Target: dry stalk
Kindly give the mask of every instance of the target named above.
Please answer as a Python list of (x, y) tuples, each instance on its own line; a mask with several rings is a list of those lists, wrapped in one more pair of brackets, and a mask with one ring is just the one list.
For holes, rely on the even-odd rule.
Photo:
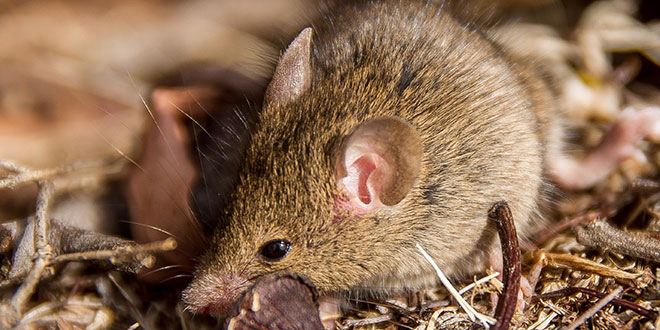
[(30, 171), (30, 169), (21, 165), (15, 163), (7, 160), (1, 159), (0, 160), (0, 167), (12, 172), (26, 172)]
[[(177, 245), (176, 240), (172, 238), (168, 238), (164, 240), (140, 245), (130, 246), (120, 246), (115, 249), (105, 250), (89, 251), (65, 254), (54, 257), (50, 262), (55, 263), (70, 261), (95, 260), (104, 260), (122, 258), (138, 255), (156, 252), (164, 252), (174, 250)], [(153, 264), (153, 258), (141, 258), (142, 262), (145, 267), (151, 267)]]
[(597, 248), (606, 251), (610, 251), (629, 256), (650, 260), (656, 262), (660, 262), (660, 239), (652, 237), (624, 231), (614, 227), (604, 220), (599, 219), (583, 226), (575, 227), (575, 233), (579, 243), (592, 248)]
[(490, 329), (501, 330), (510, 328), (512, 318), (516, 308), (520, 288), (521, 274), (521, 262), (520, 249), (518, 243), (518, 238), (513, 217), (507, 203), (503, 201), (497, 203), (489, 210), (488, 215), (489, 221), (494, 221), (497, 225), (498, 234), (502, 248), (503, 262), (503, 273), (504, 291), (501, 295), (495, 310), (495, 316), (497, 323)]
[(581, 315), (569, 325), (564, 329), (569, 330), (573, 330), (583, 324), (586, 320), (590, 318), (612, 301), (623, 291), (623, 287), (618, 287), (600, 300)]
[(56, 255), (64, 251), (58, 252), (51, 241), (54, 229), (61, 230), (60, 226), (51, 222), (50, 211), (54, 197), (59, 190), (60, 185), (54, 183), (58, 181), (69, 182), (62, 176), (79, 170), (84, 171), (99, 171), (103, 174), (116, 167), (117, 163), (113, 163), (108, 166), (107, 162), (95, 161), (85, 162), (53, 169), (39, 170), (33, 170), (6, 160), (0, 160), (0, 168), (13, 173), (0, 180), (0, 189), (16, 187), (26, 183), (37, 181), (38, 185), (37, 207), (32, 229), (31, 236), (35, 254), (33, 261), (28, 261), (25, 277), (11, 278), (0, 283), (0, 288), (21, 283), (7, 304), (0, 304), (0, 328), (9, 328), (18, 324), (23, 318), (26, 306), (40, 281), (54, 264), (70, 261), (97, 260), (108, 260), (114, 264), (128, 258), (137, 256), (140, 265), (148, 267), (152, 265), (154, 261), (150, 253), (170, 251), (176, 248), (176, 241), (172, 238), (143, 245), (119, 245), (112, 249), (78, 252)]
[(15, 320), (22, 316), (23, 310), (27, 301), (34, 292), (35, 288), (47, 267), (50, 265), (50, 260), (53, 256), (53, 252), (47, 240), (47, 236), (50, 219), (49, 214), (53, 193), (52, 187), (50, 183), (41, 183), (39, 193), (37, 204), (36, 222), (34, 240), (34, 244), (36, 248), (37, 258), (31, 270), (21, 286), (18, 289), (10, 301), (10, 314), (10, 319)]
[(155, 327), (140, 310), (138, 306), (140, 300), (138, 295), (116, 274), (111, 272), (107, 275), (110, 280), (115, 286), (119, 291), (122, 297), (128, 302), (130, 310), (131, 316), (138, 322), (136, 322), (142, 329), (149, 330), (156, 329)]
[(476, 311), (469, 303), (467, 303), (454, 287), (444, 273), (426, 251), (417, 243), (416, 246), (427, 261), (429, 262), (436, 272), (441, 282), (458, 303), (472, 322), (478, 322), (482, 324), (486, 329), (490, 328), (490, 324), (495, 324), (496, 320), (493, 319)]
[(499, 271), (494, 273), (486, 276), (467, 285), (458, 291), (461, 295), (478, 286), (489, 282), (493, 279), (499, 276), (500, 275)]
[(122, 165), (123, 159), (119, 161), (111, 162), (104, 160), (94, 160), (82, 161), (77, 163), (49, 169), (33, 169), (5, 160), (0, 159), (0, 168), (13, 172), (0, 180), (0, 189), (14, 188), (32, 182), (39, 182), (52, 181), (57, 177), (63, 175), (81, 171), (98, 171), (103, 173), (108, 172), (116, 172), (117, 165)]
[(544, 255), (547, 266), (556, 267), (561, 267), (569, 269), (574, 269), (589, 272), (603, 276), (630, 280), (638, 278), (641, 274), (634, 274), (600, 264), (591, 260), (568, 254), (561, 254), (544, 252)]
[[(543, 300), (547, 299), (562, 298), (578, 293), (580, 293), (600, 298), (602, 299), (606, 296), (605, 294), (591, 289), (579, 287), (569, 287), (567, 288), (548, 293), (538, 296), (538, 298)], [(610, 301), (612, 304), (631, 310), (652, 320), (657, 319), (659, 314), (651, 310), (644, 308), (637, 304), (633, 302), (627, 300), (621, 299), (614, 299)]]

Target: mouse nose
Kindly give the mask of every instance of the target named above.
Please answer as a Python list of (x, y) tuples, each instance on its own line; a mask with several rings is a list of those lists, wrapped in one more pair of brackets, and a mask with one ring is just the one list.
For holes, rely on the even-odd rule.
[(189, 310), (194, 313), (207, 313), (216, 317), (223, 317), (227, 315), (234, 304), (249, 285), (250, 283), (240, 276), (221, 274), (216, 275), (212, 274), (205, 274), (196, 277), (184, 291), (182, 297)]
[(231, 308), (233, 304), (227, 302), (223, 302), (221, 303), (212, 303), (207, 305), (203, 307), (199, 310), (199, 313), (209, 314), (215, 317), (223, 317), (229, 314)]

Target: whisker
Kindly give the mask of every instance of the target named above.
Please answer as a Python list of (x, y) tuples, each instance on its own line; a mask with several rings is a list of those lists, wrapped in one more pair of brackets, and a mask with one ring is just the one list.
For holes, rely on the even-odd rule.
[[(241, 271), (239, 272), (239, 276), (245, 273), (246, 270), (248, 266), (247, 267), (247, 263), (243, 265)], [(254, 277), (250, 279), (247, 280), (251, 281), (256, 279), (258, 277)]]
[(225, 125), (226, 132), (230, 133), (231, 137), (237, 140), (235, 141), (239, 141), (241, 140), (241, 136), (236, 129), (230, 126), (232, 125), (227, 125), (226, 127)]
[[(186, 190), (192, 198), (194, 198), (194, 194), (190, 185), (186, 182), (183, 179), (180, 175), (179, 171), (177, 169), (176, 174), (176, 176), (179, 181), (180, 182), (184, 184)], [(189, 206), (184, 210), (180, 204), (176, 203), (175, 204), (176, 208), (183, 214), (186, 214), (185, 210), (189, 211), (191, 210)], [(164, 189), (167, 195), (172, 201), (176, 200), (170, 191)], [(161, 173), (166, 173), (168, 172), (163, 169), (163, 165), (159, 163), (159, 165), (162, 169)], [(191, 212), (192, 215), (195, 212)], [(161, 184), (161, 188), (163, 187)]]
[[(133, 225), (141, 226), (142, 227), (151, 229), (165, 234), (177, 240), (180, 240), (177, 236), (163, 229), (150, 225), (128, 220), (118, 220), (123, 223), (127, 223)], [(197, 255), (193, 255), (189, 253), (183, 253), (187, 250), (179, 249), (176, 252), (183, 256), (187, 258), (194, 258), (198, 257)], [(200, 235), (200, 239), (203, 239), (205, 244), (208, 240), (204, 235)]]
[[(235, 108), (234, 106), (233, 111), (237, 117), (241, 122), (245, 128), (247, 128), (249, 127), (245, 116), (241, 111), (240, 112), (236, 106)], [(249, 103), (249, 100), (248, 101)]]
[[(193, 219), (200, 227), (200, 231), (201, 229), (201, 224), (197, 218), (197, 217), (192, 207), (188, 206), (188, 209), (193, 218)], [(208, 235), (204, 235), (202, 234), (199, 238), (204, 241), (201, 243), (205, 244), (209, 242)]]
[(102, 133), (95, 128), (96, 134), (102, 138), (106, 143), (108, 145), (116, 151), (120, 156), (128, 161), (142, 171), (146, 173), (145, 169), (141, 166), (133, 159), (118, 148), (108, 140), (107, 139)]
[[(118, 117), (116, 113), (107, 110), (102, 106), (94, 104), (93, 106), (104, 113), (105, 114), (109, 116), (109, 117), (116, 118)], [(128, 131), (132, 131), (131, 127), (128, 126), (125, 122), (125, 120), (121, 120), (117, 122)], [(133, 84), (134, 86), (136, 85), (134, 84)]]
[(163, 229), (159, 228), (155, 226), (145, 224), (129, 220), (119, 220), (119, 222), (140, 226), (154, 230), (165, 234), (176, 239), (177, 239), (176, 235), (173, 234)]
[[(174, 156), (174, 152), (168, 140), (163, 137), (165, 137), (164, 133), (162, 129), (155, 118), (152, 110), (141, 93), (137, 93), (141, 101), (155, 125), (160, 134), (163, 138), (163, 140), (167, 146), (169, 152), (173, 157), (172, 157), (177, 164), (179, 163), (179, 159)], [(196, 125), (203, 129), (205, 133), (211, 136), (209, 132), (198, 122), (195, 120), (179, 107), (176, 105), (170, 102), (170, 105), (174, 106), (177, 110), (193, 121)], [(195, 202), (195, 197), (190, 185), (186, 183), (186, 189)], [(126, 72), (128, 76), (137, 91), (137, 87), (130, 72)], [(134, 161), (129, 158), (126, 158), (130, 161), (144, 172), (147, 172)], [(181, 182), (183, 181), (178, 170), (177, 169), (176, 174)], [(197, 221), (194, 211), (189, 213), (193, 215), (193, 220)], [(177, 205), (177, 208), (183, 213), (185, 213), (181, 207)], [(168, 191), (168, 194), (171, 200), (175, 200), (174, 199)], [(212, 140), (217, 144), (217, 140), (213, 139)], [(192, 211), (189, 207), (187, 211)], [(120, 150), (116, 150), (122, 154)], [(168, 233), (168, 234), (173, 236), (172, 234)], [(196, 102), (200, 102), (196, 100)]]
[[(142, 93), (138, 92), (137, 94), (148, 113), (154, 123), (155, 126), (160, 133), (163, 138), (164, 141), (168, 148), (171, 155), (174, 156), (174, 153), (168, 140), (163, 137), (165, 137), (164, 133), (162, 129), (155, 118), (155, 117), (152, 110), (149, 106), (142, 94)], [(138, 90), (137, 86), (131, 74), (127, 70), (127, 74), (136, 91)], [(173, 157), (177, 162), (178, 164), (178, 159), (177, 157)]]
[(194, 276), (190, 274), (180, 274), (168, 278), (161, 281), (159, 282), (162, 284), (164, 284), (166, 282), (171, 281), (175, 279), (182, 278), (191, 278)]
[[(214, 141), (217, 147), (220, 148), (220, 147), (213, 137), (209, 131), (196, 120), (189, 114), (184, 111), (180, 107), (175, 104), (171, 102), (170, 101), (170, 105), (171, 105), (190, 120), (198, 127), (208, 136), (211, 137), (211, 140)], [(197, 103), (199, 104), (198, 100)]]
[(189, 266), (179, 265), (169, 265), (167, 266), (163, 266), (145, 273), (140, 274), (140, 276), (148, 276), (155, 273), (167, 270), (169, 270), (177, 268), (186, 268)]
[(203, 106), (203, 105), (195, 95), (189, 91), (188, 92), (197, 105), (204, 111), (206, 115), (212, 119), (216, 124), (221, 125), (220, 121), (217, 120), (206, 107)]
[[(204, 153), (199, 146), (199, 142), (197, 134), (193, 134), (195, 140), (195, 144), (199, 147), (195, 148), (196, 150), (199, 167), (200, 176), (197, 183), (199, 186), (199, 182), (201, 179), (201, 185), (202, 183), (204, 188), (203, 192), (205, 193), (207, 200), (211, 200), (211, 196), (209, 192), (209, 188), (206, 172), (206, 165), (203, 159), (207, 159), (207, 161), (210, 161)], [(196, 221), (201, 224), (201, 223), (196, 212), (190, 211)], [(195, 204), (197, 204), (197, 198), (192, 193), (192, 198)], [(193, 125), (193, 131), (195, 128)]]

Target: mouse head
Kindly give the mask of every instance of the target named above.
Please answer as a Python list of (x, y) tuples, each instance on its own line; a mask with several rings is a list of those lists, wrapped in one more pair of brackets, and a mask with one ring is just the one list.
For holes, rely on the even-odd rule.
[[(302, 31), (283, 54), (268, 88), (260, 125), (254, 135), (231, 204), (226, 213), (229, 225), (216, 233), (211, 249), (205, 254), (192, 282), (183, 294), (183, 299), (192, 311), (224, 315), (244, 290), (258, 278), (273, 272), (284, 270), (300, 273), (308, 278), (323, 292), (348, 289), (386, 272), (390, 266), (386, 260), (392, 256), (392, 246), (405, 230), (383, 224), (400, 217), (399, 210), (408, 203), (420, 169), (422, 150), (420, 139), (415, 129), (400, 118), (389, 116), (368, 116), (364, 118), (334, 118), (332, 114), (320, 114), (320, 107), (341, 107), (313, 93), (314, 79), (310, 56), (311, 52), (312, 30), (308, 28)], [(410, 237), (400, 238), (408, 244), (412, 241)]]

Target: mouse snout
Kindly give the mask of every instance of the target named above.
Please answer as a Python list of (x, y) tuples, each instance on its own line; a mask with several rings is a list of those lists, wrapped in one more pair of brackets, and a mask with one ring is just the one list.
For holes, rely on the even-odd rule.
[(207, 313), (217, 317), (222, 317), (227, 315), (235, 302), (251, 283), (239, 276), (233, 275), (223, 275), (205, 274), (196, 278), (185, 290), (182, 297), (184, 302), (189, 310), (194, 313)]

